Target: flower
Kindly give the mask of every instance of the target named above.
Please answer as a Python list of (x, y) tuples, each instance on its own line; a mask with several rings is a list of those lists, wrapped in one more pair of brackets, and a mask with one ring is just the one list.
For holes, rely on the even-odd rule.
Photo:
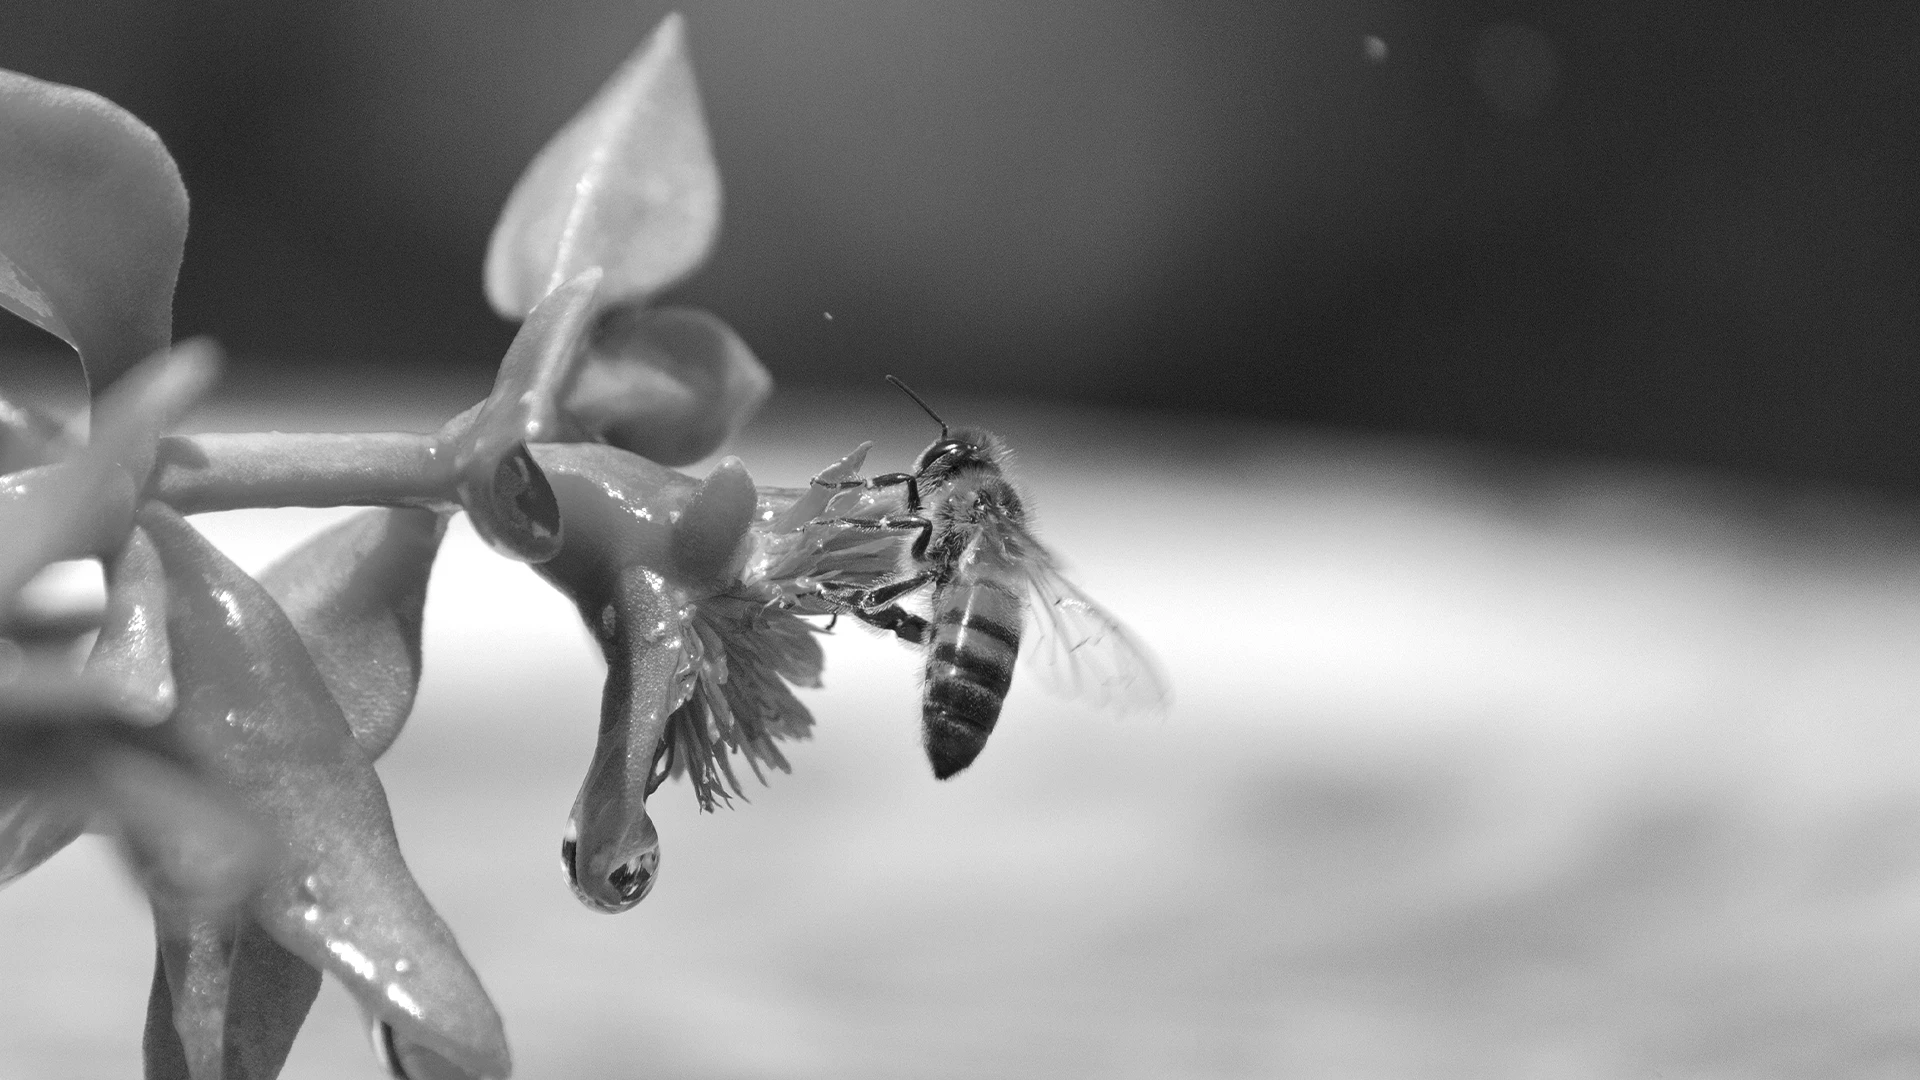
[(652, 299), (702, 265), (718, 234), (721, 190), (685, 42), (684, 19), (670, 14), (581, 111), (535, 156), (511, 193), (490, 239), (485, 275), (488, 300), (503, 318), (525, 319), (550, 293), (589, 270), (603, 273), (580, 366), (558, 404), (570, 427), (564, 440), (601, 440), (668, 466), (691, 464), (714, 452), (759, 408), (771, 390), (771, 380), (748, 346), (718, 317), (698, 309), (653, 306)]
[[(863, 589), (896, 571), (904, 542), (899, 534), (849, 529), (835, 521), (844, 511), (893, 496), (859, 489), (756, 489), (741, 462), (730, 457), (700, 482), (618, 448), (593, 444), (536, 445), (535, 456), (551, 479), (562, 517), (561, 552), (535, 568), (573, 600), (607, 660), (599, 742), (563, 839), (563, 861), (578, 897), (599, 911), (622, 912), (643, 898), (657, 873), (660, 846), (644, 802), (667, 777), (685, 775), (704, 810), (743, 794), (736, 758), (764, 783), (766, 768), (789, 769), (780, 742), (807, 737), (814, 721), (791, 688), (819, 686), (822, 661), (817, 628), (802, 617), (835, 610), (819, 590), (827, 583)], [(820, 475), (828, 483), (853, 473), (866, 450), (864, 446)]]

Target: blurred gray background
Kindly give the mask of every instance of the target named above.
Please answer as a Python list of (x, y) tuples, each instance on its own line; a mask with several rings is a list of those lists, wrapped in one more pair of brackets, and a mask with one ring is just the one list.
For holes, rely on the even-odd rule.
[[(725, 236), (712, 263), (677, 294), (734, 322), (786, 386), (871, 386), (893, 371), (935, 394), (987, 388), (1050, 400), (1157, 406), (1458, 437), (1539, 450), (1728, 466), (1756, 475), (1915, 487), (1920, 329), (1920, 9), (1911, 4), (1402, 2), (701, 2), (683, 4), (727, 191)], [(177, 328), (221, 337), (256, 380), (337, 367), (384, 373), (453, 369), (484, 383), (510, 335), (480, 299), (478, 266), (495, 213), (521, 168), (670, 5), (622, 0), (249, 3), (236, 0), (8, 0), (0, 65), (104, 92), (155, 126), (178, 156), (195, 201)]]
[[(407, 858), (502, 1006), (523, 1077), (1094, 1078), (1828, 1079), (1920, 1076), (1920, 436), (1920, 257), (1920, 8), (1905, 4), (1689, 4), (847, 3), (775, 0), (684, 6), (727, 192), (726, 230), (712, 264), (676, 293), (739, 326), (783, 387), (736, 447), (761, 483), (795, 484), (870, 437), (875, 467), (902, 467), (932, 432), (878, 377), (900, 373), (958, 422), (982, 421), (1019, 448), (1044, 537), (1165, 662), (1177, 695), (1168, 720), (1122, 720), (1036, 693), (1024, 667), (987, 754), (952, 784), (929, 780), (916, 743), (916, 656), (844, 622), (832, 642), (816, 740), (738, 810), (700, 816), (682, 784), (654, 796), (666, 857), (656, 894), (618, 920), (584, 911), (559, 879), (557, 839), (592, 744), (601, 666), (568, 603), (455, 523), (433, 579), (418, 715), (382, 768)], [(161, 131), (196, 200), (176, 325), (234, 349), (229, 396), (192, 421), (204, 429), (430, 428), (483, 393), (511, 331), (482, 302), (478, 267), (495, 212), (522, 166), (666, 10), (655, 3), (11, 1), (0, 34), (0, 65), (105, 92)], [(0, 896), (0, 1077), (132, 1076), (152, 946), (141, 899), (102, 842), (88, 840)], [(375, 1075), (352, 1003), (329, 985), (287, 1078)], [(275, 509), (195, 519), (254, 570), (337, 513)], [(44, 343), (10, 326), (0, 376)]]

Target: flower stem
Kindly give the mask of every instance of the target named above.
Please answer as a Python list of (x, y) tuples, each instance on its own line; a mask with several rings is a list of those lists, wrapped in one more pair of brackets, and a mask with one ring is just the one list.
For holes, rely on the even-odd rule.
[(456, 505), (451, 452), (436, 435), (408, 433), (262, 433), (171, 436), (161, 440), (147, 494), (187, 514), (246, 508), (363, 505), (450, 507)]

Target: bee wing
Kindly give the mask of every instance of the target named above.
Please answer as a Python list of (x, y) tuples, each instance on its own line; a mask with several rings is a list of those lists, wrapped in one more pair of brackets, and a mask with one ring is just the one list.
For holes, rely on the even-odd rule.
[(1033, 667), (1042, 685), (1056, 694), (1102, 707), (1111, 706), (1125, 712), (1165, 713), (1170, 703), (1170, 691), (1164, 672), (1148, 648), (1113, 616), (1066, 578), (1045, 548), (1023, 531), (1018, 541), (1024, 556), (1017, 560), (1029, 597)]

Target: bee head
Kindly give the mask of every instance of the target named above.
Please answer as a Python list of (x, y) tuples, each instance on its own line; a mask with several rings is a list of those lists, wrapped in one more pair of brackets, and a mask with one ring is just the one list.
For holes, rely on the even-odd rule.
[(941, 437), (926, 448), (916, 460), (914, 474), (926, 480), (936, 480), (976, 464), (992, 464), (999, 455), (997, 440), (990, 433), (977, 429), (964, 428), (954, 431), (916, 394), (896, 377), (889, 375), (886, 380), (906, 394), (941, 427)]
[(974, 433), (964, 430), (950, 434), (943, 432), (943, 437), (929, 445), (917, 458), (914, 467), (915, 475), (925, 475), (937, 472), (947, 472), (964, 462), (980, 455), (983, 449), (983, 444), (966, 437)]

